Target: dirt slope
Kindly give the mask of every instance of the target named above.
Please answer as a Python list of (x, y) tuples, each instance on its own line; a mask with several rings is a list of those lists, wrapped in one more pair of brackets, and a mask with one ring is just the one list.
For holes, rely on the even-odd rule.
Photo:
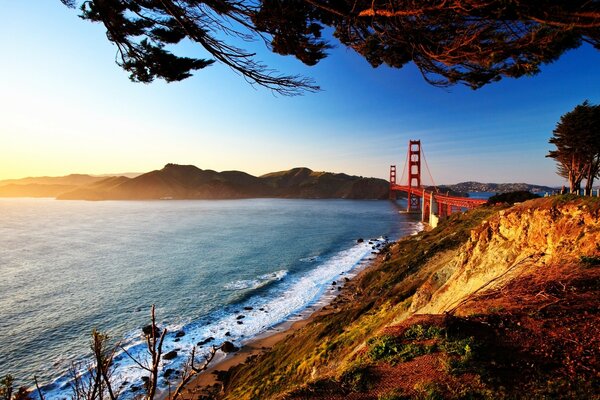
[(599, 398), (600, 300), (600, 200), (564, 196), (531, 201), (512, 207), (481, 208), (467, 214), (453, 216), (438, 228), (392, 245), (381, 254), (377, 265), (361, 274), (329, 309), (330, 313), (317, 319), (269, 351), (230, 372), (218, 397), (234, 399), (369, 399), (442, 398)]

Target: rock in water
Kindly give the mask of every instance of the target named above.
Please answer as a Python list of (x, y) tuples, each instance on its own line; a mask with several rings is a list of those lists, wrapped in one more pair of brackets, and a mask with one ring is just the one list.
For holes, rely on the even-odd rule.
[[(145, 336), (151, 336), (152, 334), (152, 325), (147, 325), (142, 328), (142, 331)], [(155, 332), (154, 334), (156, 338), (160, 337), (161, 333), (159, 328), (157, 327), (155, 327)]]
[(221, 350), (225, 353), (230, 353), (235, 352), (239, 350), (239, 348), (235, 346), (232, 342), (228, 341), (224, 341), (221, 346)]
[(197, 346), (201, 346), (206, 344), (209, 343), (209, 342), (214, 340), (214, 337), (210, 336), (212, 337), (209, 337), (197, 343)]

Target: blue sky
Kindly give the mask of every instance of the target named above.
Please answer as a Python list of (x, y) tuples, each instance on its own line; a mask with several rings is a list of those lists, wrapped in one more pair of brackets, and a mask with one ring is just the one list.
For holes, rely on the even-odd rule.
[[(435, 183), (454, 183), (467, 180), (491, 182), (524, 182), (559, 185), (564, 181), (556, 175), (554, 162), (544, 157), (550, 148), (548, 140), (559, 117), (586, 99), (600, 104), (600, 52), (586, 46), (570, 52), (534, 77), (504, 80), (475, 91), (459, 85), (445, 90), (428, 85), (412, 65), (401, 70), (373, 69), (360, 57), (340, 45), (330, 51), (330, 56), (315, 67), (306, 67), (293, 59), (261, 51), (259, 59), (285, 73), (298, 73), (314, 78), (323, 91), (292, 98), (276, 96), (266, 89), (252, 87), (225, 66), (215, 64), (185, 81), (169, 84), (158, 81), (149, 85), (132, 83), (114, 62), (116, 49), (107, 40), (102, 27), (79, 19), (76, 12), (65, 7), (57, 0), (0, 1), (3, 23), (0, 27), (0, 45), (3, 53), (0, 69), (0, 179), (44, 175), (62, 175), (75, 172), (92, 174), (154, 170), (169, 162), (191, 164), (205, 169), (245, 171), (256, 175), (303, 165), (313, 169), (387, 178), (390, 163), (403, 167), (408, 139), (421, 139)], [(185, 48), (192, 54), (204, 55), (196, 48)]]

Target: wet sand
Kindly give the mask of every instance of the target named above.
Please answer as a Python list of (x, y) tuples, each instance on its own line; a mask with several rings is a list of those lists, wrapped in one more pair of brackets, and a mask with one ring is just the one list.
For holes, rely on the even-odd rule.
[(186, 400), (196, 400), (203, 395), (207, 395), (212, 392), (220, 390), (221, 384), (218, 379), (219, 372), (226, 372), (231, 368), (243, 363), (250, 357), (260, 354), (270, 349), (288, 336), (307, 325), (319, 317), (335, 312), (338, 303), (350, 300), (354, 297), (355, 290), (354, 283), (357, 277), (361, 275), (367, 269), (382, 261), (382, 256), (368, 258), (352, 272), (342, 277), (341, 281), (330, 287), (320, 301), (298, 314), (291, 320), (283, 322), (264, 333), (249, 340), (236, 352), (214, 361), (207, 370), (199, 374), (188, 383), (179, 398)]

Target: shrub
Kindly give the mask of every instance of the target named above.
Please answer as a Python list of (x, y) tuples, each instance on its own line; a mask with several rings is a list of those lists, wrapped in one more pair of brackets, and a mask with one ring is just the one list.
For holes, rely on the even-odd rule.
[(416, 399), (423, 400), (442, 400), (445, 398), (444, 393), (441, 389), (439, 385), (432, 382), (426, 383), (420, 383), (414, 386), (417, 393)]
[(442, 337), (445, 333), (445, 329), (435, 326), (429, 326), (426, 328), (419, 324), (415, 324), (408, 328), (404, 333), (404, 337), (408, 339), (419, 340), (424, 340)]
[(522, 202), (541, 197), (528, 191), (513, 191), (515, 192), (510, 192), (498, 194), (491, 196), (488, 200), (487, 204), (491, 205), (501, 203), (513, 204), (518, 202)]
[(450, 356), (447, 361), (446, 366), (447, 373), (458, 374), (466, 372), (470, 370), (474, 356), (473, 347), (473, 337), (464, 339), (444, 341), (439, 347)]
[(580, 262), (586, 267), (590, 267), (599, 266), (600, 264), (600, 257), (598, 256), (580, 256)]
[(370, 389), (372, 385), (372, 377), (369, 370), (369, 366), (353, 365), (347, 370), (343, 372), (339, 379), (339, 380), (343, 387), (355, 392), (361, 392), (366, 391)]
[(378, 400), (410, 400), (411, 396), (404, 394), (401, 390), (397, 389), (394, 389), (390, 391), (385, 393), (378, 396)]
[(375, 361), (381, 360), (392, 361), (398, 361), (402, 362), (409, 361), (416, 357), (431, 353), (436, 349), (436, 345), (422, 345), (411, 343), (402, 343), (398, 338), (391, 336), (382, 336), (370, 340), (369, 343), (370, 347), (368, 353), (371, 359)]

